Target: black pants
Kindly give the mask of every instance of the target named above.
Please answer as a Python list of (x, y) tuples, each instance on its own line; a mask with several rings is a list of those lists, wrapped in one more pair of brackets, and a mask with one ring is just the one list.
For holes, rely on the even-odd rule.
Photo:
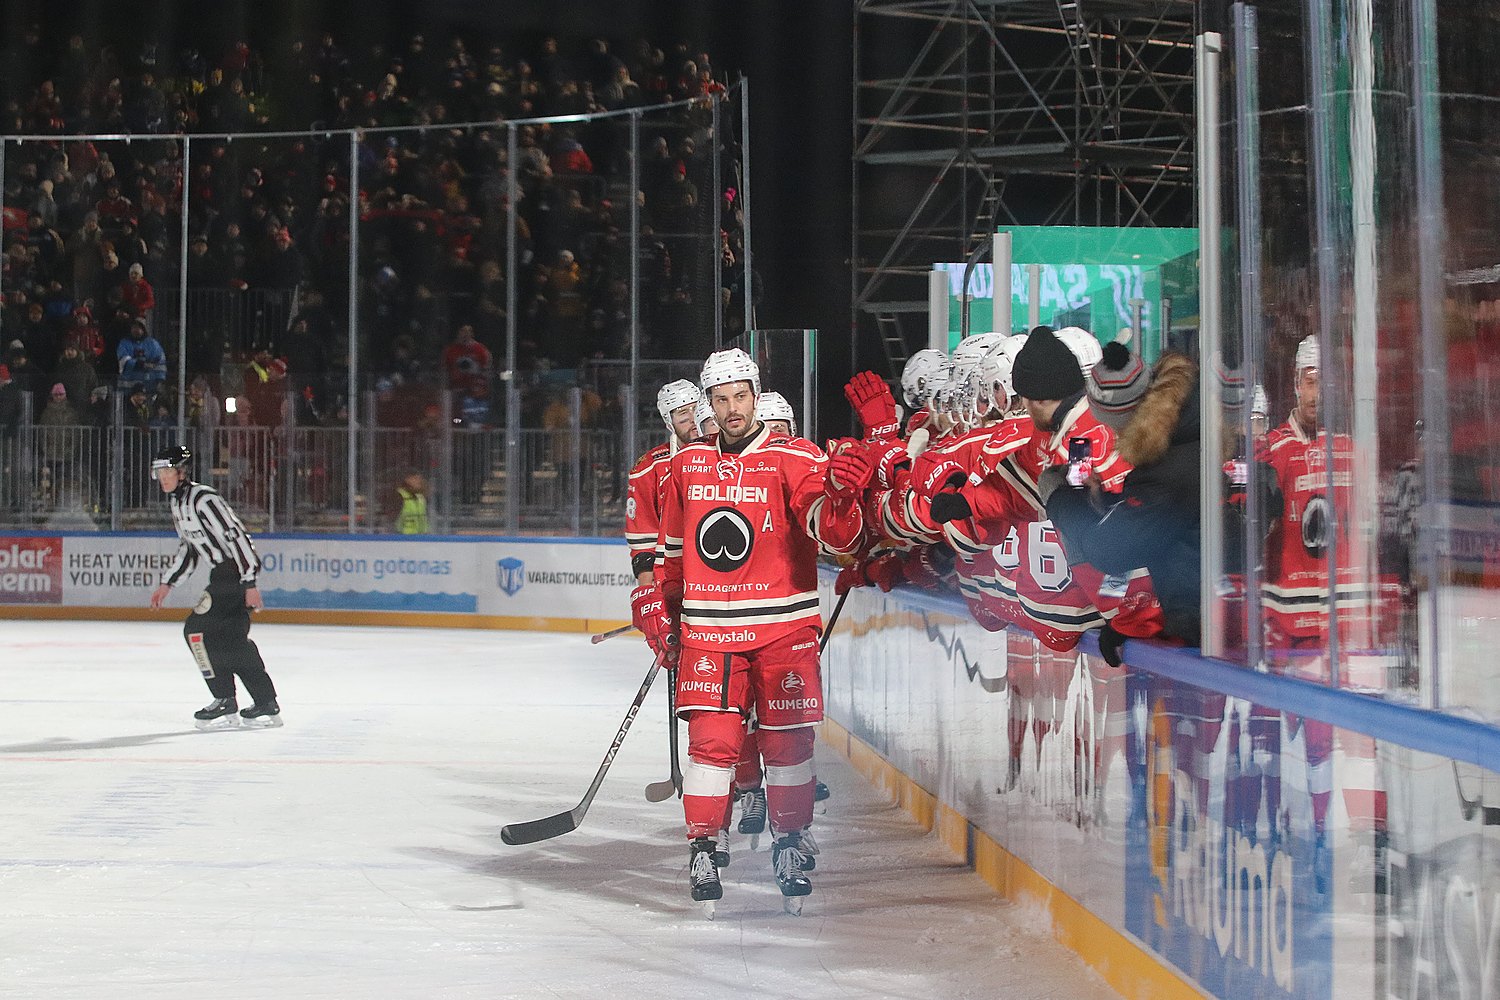
[(244, 598), (246, 588), (240, 583), (233, 564), (226, 562), (215, 565), (210, 575), (209, 587), (184, 625), (184, 636), (209, 689), (215, 698), (236, 698), (234, 676), (238, 675), (247, 692), (256, 704), (263, 704), (275, 698), (276, 692), (257, 647), (249, 638), (251, 615)]

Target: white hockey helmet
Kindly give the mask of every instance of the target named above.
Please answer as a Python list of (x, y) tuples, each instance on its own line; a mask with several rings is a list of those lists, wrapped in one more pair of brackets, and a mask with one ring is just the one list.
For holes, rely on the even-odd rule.
[(702, 393), (698, 386), (686, 379), (680, 379), (663, 385), (657, 395), (657, 409), (668, 430), (673, 430), (672, 412), (684, 406), (694, 406), (703, 398)]
[(1102, 346), (1093, 334), (1079, 327), (1071, 326), (1056, 330), (1055, 334), (1076, 357), (1084, 376), (1087, 377), (1093, 368), (1102, 358)]
[(991, 405), (988, 389), (980, 370), (986, 359), (1000, 348), (1005, 339), (1003, 335), (995, 333), (982, 333), (966, 338), (955, 349), (952, 356), (952, 373), (950, 377), (950, 412), (971, 424), (976, 424), (988, 411)]
[(732, 348), (711, 353), (703, 366), (700, 381), (702, 390), (706, 393), (717, 386), (740, 381), (749, 381), (754, 395), (759, 396), (761, 392), (759, 367), (745, 351), (738, 348)]
[(694, 422), (697, 433), (700, 437), (705, 435), (704, 425), (710, 420), (715, 420), (715, 415), (711, 405), (706, 397), (700, 394), (699, 400), (696, 404), (694, 414)]
[(929, 348), (918, 351), (908, 359), (902, 371), (901, 380), (904, 402), (915, 410), (930, 405), (933, 392), (947, 379), (945, 368), (950, 359), (942, 351)]
[(756, 402), (756, 417), (763, 422), (778, 420), (787, 422), (793, 435), (797, 435), (797, 426), (794, 412), (789, 402), (780, 393), (773, 391), (766, 391), (759, 396)]
[(1012, 379), (1013, 361), (1006, 353), (1003, 342), (981, 359), (976, 372), (984, 405), (988, 408), (993, 408), (1003, 413), (1008, 410), (1015, 396)]
[(1008, 360), (1013, 368), (1017, 356), (1028, 340), (1029, 335), (1025, 333), (1017, 333), (1006, 338), (1002, 344), (1000, 350), (1001, 354)]
[(1321, 368), (1320, 346), (1316, 335), (1308, 335), (1298, 345), (1295, 356), (1294, 373), (1299, 375), (1304, 370), (1310, 368), (1316, 369)]

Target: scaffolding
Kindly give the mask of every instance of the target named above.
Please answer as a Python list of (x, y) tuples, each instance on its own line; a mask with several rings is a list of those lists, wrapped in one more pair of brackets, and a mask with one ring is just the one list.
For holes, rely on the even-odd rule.
[(851, 300), (854, 365), (869, 364), (876, 340), (895, 378), (911, 352), (927, 345), (927, 276), (934, 261), (963, 262), (1002, 225), (1180, 226), (1193, 224), (1193, 41), (1198, 15), (1195, 0), (861, 0), (854, 21)]

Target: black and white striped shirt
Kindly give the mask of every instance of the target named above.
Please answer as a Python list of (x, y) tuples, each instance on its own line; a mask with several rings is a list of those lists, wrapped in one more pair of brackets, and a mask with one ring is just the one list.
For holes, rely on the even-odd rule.
[(260, 560), (248, 533), (236, 515), (216, 490), (209, 486), (188, 482), (169, 496), (172, 519), (181, 544), (161, 582), (168, 586), (174, 586), (192, 572), (201, 557), (213, 567), (230, 560), (238, 570), (240, 583), (255, 587)]

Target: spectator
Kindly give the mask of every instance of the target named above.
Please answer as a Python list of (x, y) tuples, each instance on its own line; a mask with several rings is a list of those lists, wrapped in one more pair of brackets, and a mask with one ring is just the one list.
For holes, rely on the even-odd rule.
[[(73, 311), (73, 325), (64, 336), (62, 342), (64, 350), (70, 345), (78, 349), (79, 353), (91, 366), (96, 367), (98, 359), (103, 355), (105, 348), (105, 341), (98, 327), (94, 324), (91, 311), (85, 306), (77, 306)], [(79, 399), (83, 397), (70, 394), (70, 398)]]
[(145, 429), (149, 426), (151, 419), (154, 414), (154, 409), (150, 395), (145, 387), (141, 385), (136, 385), (130, 388), (124, 411), (124, 419), (125, 423), (138, 429)]
[(487, 385), (493, 363), (491, 352), (475, 339), (474, 327), (466, 322), (458, 328), (453, 341), (443, 352), (443, 366), (448, 386), (461, 392), (470, 392), (475, 385)]
[[(1072, 563), (1086, 562), (1105, 574), (1120, 575), (1145, 567), (1162, 607), (1165, 633), (1195, 646), (1199, 643), (1200, 456), (1198, 370), (1186, 356), (1165, 352), (1149, 373), (1123, 343), (1110, 343), (1086, 380), (1090, 408), (1098, 419), (1116, 429), (1118, 453), (1132, 466), (1118, 495), (1101, 492), (1096, 479), (1080, 490), (1066, 486), (1066, 465), (1045, 469), (1037, 487)], [(1107, 625), (1100, 649), (1118, 649), (1121, 638)]]
[(12, 379), (10, 370), (8, 365), (0, 363), (0, 443), (13, 440), (17, 435), (22, 414), (23, 403), (18, 386)]
[(62, 352), (62, 357), (53, 371), (53, 377), (65, 388), (67, 400), (87, 401), (98, 383), (98, 377), (91, 359), (84, 356), (72, 339), (65, 342)]
[(399, 534), (427, 534), (431, 530), (427, 510), (427, 488), (425, 478), (415, 470), (409, 470), (395, 489), (395, 496), (393, 500), (395, 532)]
[(154, 393), (166, 378), (167, 364), (166, 355), (160, 343), (148, 333), (147, 324), (143, 319), (138, 318), (131, 321), (129, 338), (121, 341), (117, 350), (117, 357), (119, 364), (119, 382), (122, 388), (139, 385)]
[(38, 455), (43, 467), (44, 489), (49, 500), (54, 506), (59, 504), (65, 494), (67, 484), (76, 479), (75, 461), (78, 451), (80, 417), (68, 401), (66, 389), (60, 382), (52, 386), (49, 400), (38, 418), (37, 443)]
[(120, 287), (122, 303), (134, 318), (142, 319), (149, 323), (151, 311), (156, 305), (153, 288), (145, 278), (143, 265), (138, 262), (129, 265), (127, 277)]

